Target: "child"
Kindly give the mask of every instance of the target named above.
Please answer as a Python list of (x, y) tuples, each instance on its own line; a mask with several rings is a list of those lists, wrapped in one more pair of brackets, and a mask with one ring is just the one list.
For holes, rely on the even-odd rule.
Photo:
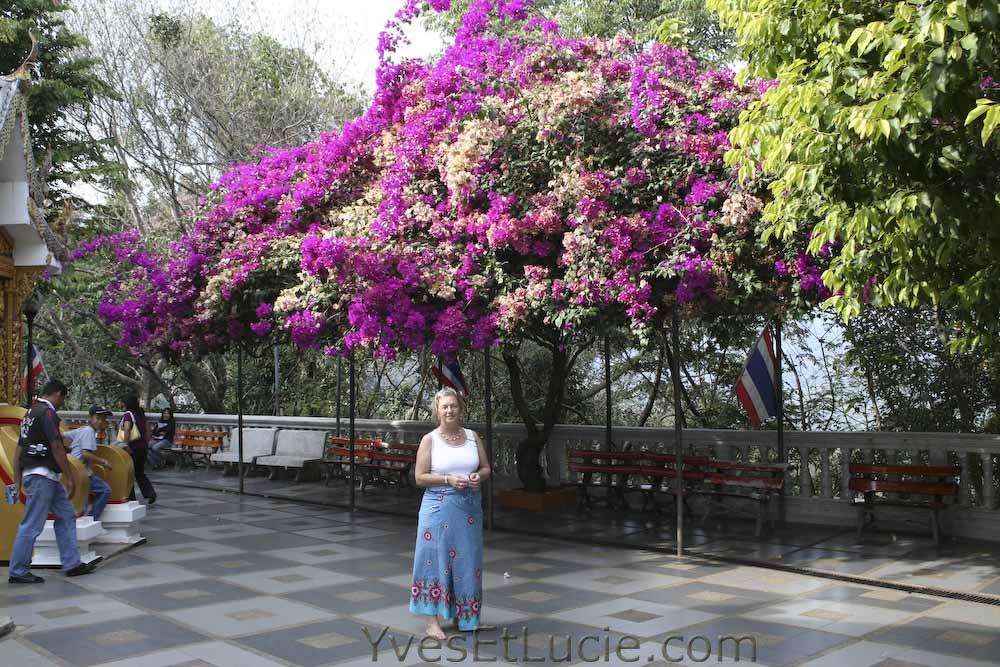
[(106, 482), (94, 473), (91, 467), (94, 463), (110, 468), (110, 462), (96, 455), (97, 445), (96, 435), (98, 430), (103, 430), (107, 428), (107, 417), (113, 413), (100, 405), (94, 405), (90, 407), (88, 424), (80, 428), (69, 431), (63, 434), (64, 438), (71, 441), (71, 455), (81, 460), (87, 468), (90, 482), (90, 492), (96, 496), (93, 506), (92, 515), (95, 521), (99, 521), (102, 514), (110, 498), (111, 488)]

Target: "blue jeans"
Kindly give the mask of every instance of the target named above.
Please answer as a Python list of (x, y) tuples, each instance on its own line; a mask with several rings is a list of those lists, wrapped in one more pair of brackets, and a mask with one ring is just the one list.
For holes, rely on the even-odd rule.
[(152, 465), (157, 466), (161, 465), (163, 461), (161, 450), (165, 449), (169, 450), (172, 449), (172, 442), (165, 439), (156, 439), (151, 442), (149, 450), (148, 460)]
[(96, 496), (93, 505), (92, 512), (92, 516), (95, 521), (99, 520), (110, 498), (111, 492), (111, 487), (101, 478), (92, 472), (89, 474), (90, 493)]
[(11, 553), (9, 576), (24, 576), (29, 573), (35, 541), (42, 531), (49, 513), (55, 514), (54, 529), (60, 554), (61, 564), (64, 571), (72, 569), (81, 563), (76, 534), (76, 517), (74, 509), (61, 482), (55, 481), (39, 475), (24, 476), (22, 486), (27, 499), (24, 517), (18, 529)]

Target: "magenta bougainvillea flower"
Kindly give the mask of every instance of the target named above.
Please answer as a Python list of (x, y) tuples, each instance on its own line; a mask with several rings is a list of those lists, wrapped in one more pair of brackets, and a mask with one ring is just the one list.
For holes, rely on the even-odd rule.
[[(823, 258), (807, 258), (793, 240), (780, 247), (761, 242), (754, 232), (765, 190), (759, 183), (739, 183), (724, 162), (730, 128), (772, 82), (738, 83), (732, 72), (702, 69), (683, 49), (659, 43), (645, 48), (622, 35), (609, 40), (564, 38), (554, 23), (530, 16), (530, 1), (473, 0), (452, 43), (435, 63), (395, 58), (407, 26), (428, 6), (408, 0), (380, 37), (377, 88), (366, 114), (305, 146), (264, 150), (257, 161), (234, 166), (216, 182), (191, 231), (161, 256), (145, 251), (135, 234), (96, 239), (78, 248), (77, 257), (108, 248), (120, 271), (107, 289), (99, 314), (122, 327), (121, 343), (136, 351), (151, 347), (177, 352), (221, 346), (234, 339), (284, 333), (297, 345), (333, 353), (362, 344), (384, 357), (428, 344), (435, 355), (451, 356), (464, 347), (481, 348), (544, 328), (567, 338), (595, 326), (628, 326), (641, 335), (674, 303), (689, 307), (781, 289), (815, 297), (828, 295), (820, 277)], [(435, 0), (428, 7), (440, 11), (450, 2)]]

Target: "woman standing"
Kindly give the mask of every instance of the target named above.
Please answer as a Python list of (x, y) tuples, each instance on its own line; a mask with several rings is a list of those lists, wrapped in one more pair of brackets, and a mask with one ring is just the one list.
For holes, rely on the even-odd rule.
[(447, 638), (437, 618), (453, 619), (459, 630), (474, 630), (479, 627), (482, 594), (483, 518), (480, 486), (492, 474), (485, 450), (476, 432), (462, 427), (465, 407), (462, 397), (452, 388), (444, 388), (435, 394), (432, 412), (439, 422), (439, 427), (422, 438), (416, 457), (415, 480), (417, 485), (425, 488), (419, 514), (409, 611), (426, 616), (426, 635), (441, 640)]
[[(126, 396), (121, 400), (125, 411), (122, 419), (121, 427), (126, 439), (125, 445), (133, 461), (135, 478), (148, 505), (154, 504), (157, 498), (155, 490), (151, 482), (146, 475), (145, 466), (148, 450), (148, 439), (149, 435), (148, 426), (145, 414), (136, 395), (132, 394)], [(129, 435), (134, 424), (138, 433), (138, 438), (129, 440)], [(136, 500), (134, 486), (130, 493), (129, 500)]]

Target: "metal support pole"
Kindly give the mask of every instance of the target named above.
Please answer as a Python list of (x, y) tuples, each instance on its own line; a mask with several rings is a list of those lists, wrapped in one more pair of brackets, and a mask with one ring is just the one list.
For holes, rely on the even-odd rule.
[(488, 481), (487, 510), (487, 529), (493, 531), (494, 509), (494, 478), (495, 472), (493, 454), (493, 420), (492, 397), (492, 379), (491, 350), (487, 347), (484, 352), (484, 373), (485, 377), (484, 390), (484, 405), (486, 425), (485, 438), (485, 444), (489, 465), (492, 472)]
[(243, 399), (243, 365), (244, 347), (241, 343), (237, 345), (237, 397), (238, 419), (237, 423), (238, 441), (238, 460), (239, 492), (240, 496), (244, 494), (244, 444), (243, 421), (244, 414)]
[[(781, 317), (777, 316), (774, 321), (775, 355), (775, 389), (777, 421), (777, 435), (778, 455), (780, 463), (787, 463), (787, 455), (785, 447), (784, 428), (784, 397), (782, 377), (782, 322)], [(785, 485), (779, 490), (779, 521), (784, 526), (786, 518)], [(808, 448), (800, 448), (800, 466), (808, 466)]]
[(337, 358), (336, 374), (337, 378), (336, 383), (336, 436), (341, 438), (341, 416), (342, 394), (342, 356), (338, 355)]
[(604, 372), (606, 387), (605, 395), (606, 411), (605, 438), (605, 447), (607, 451), (613, 451), (614, 447), (612, 435), (612, 401), (610, 343), (609, 336), (604, 336)]
[(26, 386), (25, 407), (30, 410), (32, 403), (32, 397), (34, 393), (34, 379), (32, 371), (33, 329), (33, 324), (35, 313), (31, 312), (25, 313), (27, 325), (27, 343), (25, 357), (26, 355)]
[(677, 557), (683, 557), (684, 553), (683, 472), (682, 423), (682, 414), (680, 366), (679, 331), (679, 317), (676, 307), (672, 311), (671, 330), (671, 344), (673, 348), (671, 371), (674, 399), (675, 470), (676, 474), (675, 481), (676, 529)]
[(274, 416), (280, 416), (280, 356), (278, 343), (273, 345), (274, 382)]
[(356, 435), (355, 424), (356, 402), (356, 387), (354, 354), (353, 350), (349, 352), (349, 424), (349, 449), (350, 465), (349, 469), (350, 483), (350, 498), (349, 505), (351, 511), (355, 510), (356, 481), (355, 480), (355, 447)]

